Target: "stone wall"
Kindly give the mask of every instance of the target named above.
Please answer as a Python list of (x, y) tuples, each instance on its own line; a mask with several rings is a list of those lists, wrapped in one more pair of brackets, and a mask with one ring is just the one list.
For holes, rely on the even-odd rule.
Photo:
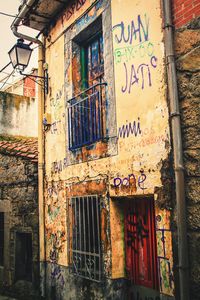
[(199, 299), (200, 289), (200, 260), (199, 256), (200, 248), (200, 185), (200, 106), (200, 25), (200, 18), (193, 20), (185, 26), (175, 31), (175, 47), (177, 59), (177, 71), (178, 79), (179, 99), (180, 103), (184, 154), (185, 174), (186, 190), (188, 235), (189, 249), (190, 282), (190, 299), (195, 300)]
[[(4, 226), (5, 230), (4, 241), (4, 245), (7, 249), (4, 249), (4, 266), (1, 270), (3, 280), (0, 284), (2, 291), (12, 294), (22, 299), (32, 299), (30, 294), (34, 294), (34, 289), (38, 292), (39, 270), (38, 264), (39, 258), (38, 213), (38, 199), (37, 192), (38, 194), (37, 181), (37, 163), (25, 158), (4, 154), (3, 155), (1, 150), (0, 157), (0, 211), (5, 213), (5, 222)], [(16, 263), (20, 258), (16, 254), (16, 241), (18, 232), (20, 234), (29, 234), (32, 239), (32, 281), (20, 280), (16, 281)]]

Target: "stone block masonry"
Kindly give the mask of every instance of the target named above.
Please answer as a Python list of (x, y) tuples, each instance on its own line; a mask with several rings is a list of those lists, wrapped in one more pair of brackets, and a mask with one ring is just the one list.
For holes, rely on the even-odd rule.
[[(187, 214), (188, 237), (189, 253), (190, 281), (190, 299), (195, 300), (199, 299), (200, 287), (200, 262), (198, 254), (200, 250), (200, 228), (199, 224), (200, 214), (200, 199), (199, 197), (200, 187), (200, 121), (200, 65), (199, 54), (200, 36), (199, 32), (200, 26), (199, 18), (192, 18), (200, 14), (200, 1), (180, 1), (176, 0), (173, 7), (177, 10), (175, 24), (177, 29), (175, 33), (175, 47), (177, 60), (176, 62), (177, 68), (178, 86), (181, 115), (185, 172), (186, 188)], [(182, 14), (182, 19), (178, 19), (178, 14)], [(189, 19), (189, 17), (191, 22), (187, 23)]]
[(3, 245), (4, 251), (3, 260), (3, 264), (0, 269), (0, 288), (1, 292), (22, 299), (34, 299), (32, 296), (36, 297), (39, 290), (39, 234), (38, 230), (39, 224), (38, 212), (37, 159), (37, 139), (32, 139), (11, 137), (5, 136), (0, 136), (0, 211), (4, 218), (4, 232)]

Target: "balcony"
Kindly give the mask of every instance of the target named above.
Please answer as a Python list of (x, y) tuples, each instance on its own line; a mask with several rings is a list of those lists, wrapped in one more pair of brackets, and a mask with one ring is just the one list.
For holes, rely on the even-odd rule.
[(74, 150), (83, 146), (87, 145), (92, 144), (105, 138), (105, 115), (106, 89), (107, 83), (98, 83), (85, 90), (76, 96), (71, 99), (67, 101), (68, 119), (69, 146), (69, 150)]

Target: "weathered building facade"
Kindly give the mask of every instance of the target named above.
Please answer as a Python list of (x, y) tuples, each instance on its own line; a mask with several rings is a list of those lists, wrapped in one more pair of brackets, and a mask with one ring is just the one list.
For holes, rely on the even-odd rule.
[[(50, 299), (180, 299), (178, 273), (179, 269), (177, 255), (177, 208), (175, 192), (176, 187), (174, 177), (172, 132), (167, 79), (167, 67), (165, 57), (164, 13), (160, 1), (119, 1), (115, 0), (83, 1), (68, 1), (58, 10), (58, 3), (40, 0), (36, 5), (31, 0), (32, 10), (24, 9), (25, 25), (45, 31), (45, 60), (48, 65), (49, 81), (49, 90), (44, 99), (44, 113), (48, 121), (43, 132), (44, 144), (44, 196), (40, 200), (40, 225), (44, 227), (44, 234), (40, 232), (40, 250), (42, 295)], [(198, 190), (193, 186), (199, 186), (199, 147), (193, 136), (199, 136), (199, 91), (197, 87), (199, 71), (198, 47), (199, 43), (198, 2), (193, 0), (191, 15), (186, 1), (174, 1), (174, 24), (181, 27), (175, 36), (179, 84), (180, 103), (183, 117), (183, 133), (186, 174), (186, 189), (188, 202), (189, 254), (196, 252), (195, 245), (199, 238), (199, 212)], [(199, 261), (192, 255), (189, 267), (191, 282), (191, 299), (198, 299), (199, 274)], [(45, 20), (54, 19), (46, 27), (36, 22), (39, 17)], [(192, 38), (188, 44), (184, 42), (188, 35)], [(171, 27), (167, 23), (165, 28)]]

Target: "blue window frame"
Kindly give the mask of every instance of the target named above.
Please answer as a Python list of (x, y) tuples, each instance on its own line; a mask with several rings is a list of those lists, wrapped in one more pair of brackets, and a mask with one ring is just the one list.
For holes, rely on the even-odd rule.
[(105, 100), (106, 90), (105, 92), (106, 83), (103, 82), (104, 70), (103, 47), (103, 42), (102, 31), (85, 42), (81, 47), (81, 55), (80, 59), (81, 63), (82, 92), (68, 101), (68, 120), (69, 142), (69, 149), (71, 150), (79, 148), (85, 145), (91, 144), (101, 140), (105, 137)]

